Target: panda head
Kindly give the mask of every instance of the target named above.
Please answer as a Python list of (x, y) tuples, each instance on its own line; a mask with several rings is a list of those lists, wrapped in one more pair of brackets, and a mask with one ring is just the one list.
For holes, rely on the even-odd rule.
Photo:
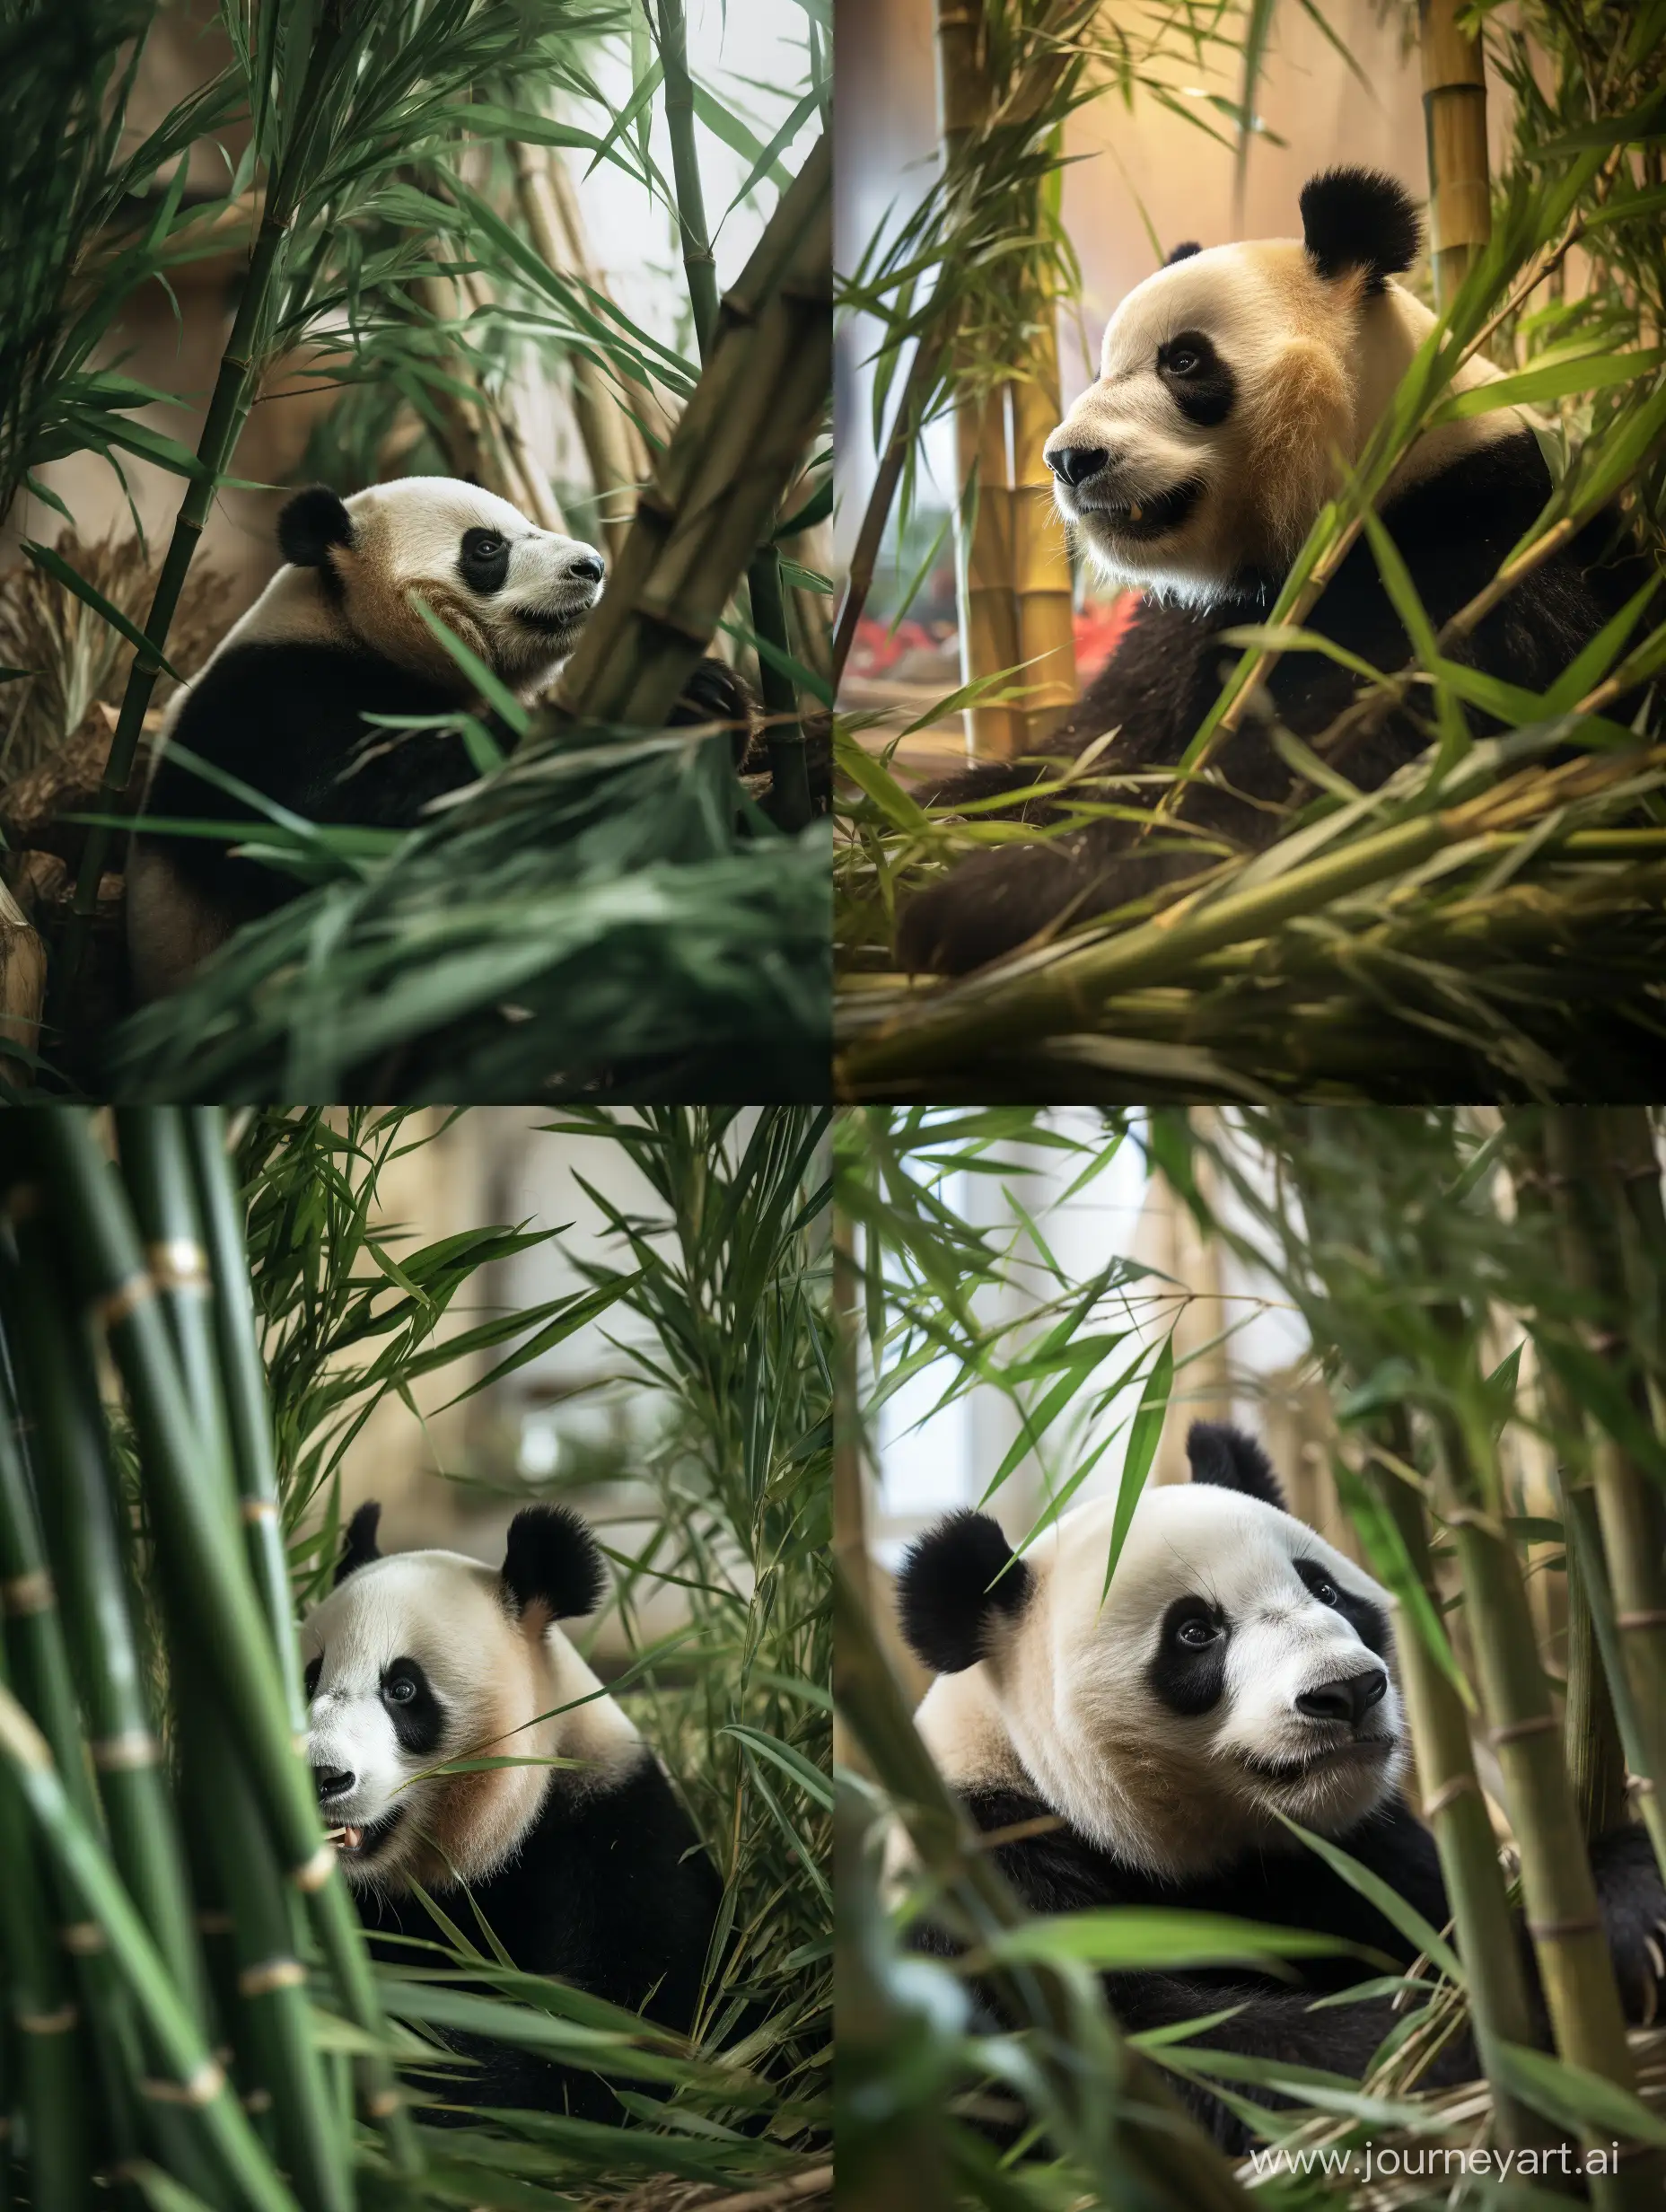
[[(426, 1886), (481, 1878), (514, 1854), (552, 1788), (585, 1789), (642, 1754), (637, 1733), (555, 1623), (594, 1610), (605, 1584), (601, 1558), (585, 1523), (560, 1506), (531, 1506), (514, 1517), (501, 1569), (438, 1549), (381, 1557), (375, 1542), (379, 1507), (369, 1504), (355, 1514), (331, 1593), (305, 1619), (301, 1632), (309, 1704), (307, 1748), (326, 1826), (336, 1832), (342, 1868), (354, 1886), (396, 1894), (414, 1880)], [(442, 1763), (504, 1759), (563, 1762), (487, 1767), (442, 1776), (432, 1771)]]
[(400, 665), (467, 689), (456, 664), (410, 602), (415, 594), (504, 682), (520, 690), (533, 688), (569, 654), (601, 592), (606, 565), (594, 547), (535, 526), (510, 503), (463, 480), (414, 476), (375, 485), (343, 499), (327, 487), (314, 486), (294, 495), (278, 517), (279, 547), (292, 569), (312, 575), (329, 623), (343, 625), (355, 639)]
[(1197, 1423), (1188, 1435), (1191, 1483), (1148, 1488), (1136, 1505), (1108, 1594), (1103, 1581), (1116, 1500), (1074, 1509), (1020, 1558), (987, 1514), (954, 1514), (912, 1548), (899, 1579), (902, 1625), (913, 1649), (942, 1676), (920, 1707), (919, 1728), (946, 1776), (960, 1786), (1027, 1786), (1101, 1848), (1159, 1878), (1183, 1879), (1230, 1862), (1247, 1848), (1293, 1848), (1278, 1814), (1331, 1837), (1343, 1835), (1394, 1794), (1406, 1760), (1401, 1706), (1394, 1681), (1387, 1593), (1285, 1508), (1276, 1479), (1260, 1447), (1230, 1426)]
[[(1345, 168), (1313, 178), (1301, 193), (1302, 239), (1182, 248), (1123, 300), (1105, 331), (1099, 375), (1052, 434), (1045, 450), (1059, 512), (1106, 578), (1197, 606), (1282, 575), (1337, 482), (1337, 457), (1354, 461), (1434, 319), (1390, 277), (1412, 265), (1420, 246), (1420, 222), (1407, 193), (1389, 176)], [(1507, 410), (1436, 431), (1403, 482), (1460, 445), (1484, 442), (1520, 426)], [(1497, 373), (1477, 357), (1453, 380), (1460, 388)]]

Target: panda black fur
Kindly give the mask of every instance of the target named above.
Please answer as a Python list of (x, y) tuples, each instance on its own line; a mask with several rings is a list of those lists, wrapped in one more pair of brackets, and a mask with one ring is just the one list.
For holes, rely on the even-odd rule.
[[(1105, 332), (1100, 373), (1048, 443), (1057, 510), (1105, 578), (1147, 594), (1110, 662), (1045, 745), (1050, 760), (1069, 760), (1106, 736), (1078, 795), (1137, 810), (1171, 786), (1116, 779), (1173, 768), (1240, 657), (1219, 633), (1264, 620), (1292, 559), (1335, 483), (1332, 452), (1355, 461), (1434, 319), (1392, 276), (1416, 258), (1420, 223), (1407, 195), (1390, 178), (1345, 169), (1311, 180), (1301, 197), (1303, 240), (1181, 248), (1125, 299)], [(1350, 670), (1317, 653), (1288, 652), (1177, 812), (1206, 840), (1110, 819), (1043, 844), (980, 851), (902, 909), (898, 957), (910, 969), (960, 973), (1008, 952), (1042, 930), (1145, 898), (1217, 861), (1221, 850), (1265, 846), (1301, 786), (1269, 739), (1269, 720), (1310, 742), (1329, 729), (1360, 688)], [(1552, 482), (1527, 416), (1511, 408), (1438, 426), (1417, 440), (1389, 483), (1380, 512), (1436, 629), (1484, 587), (1543, 508)], [(1519, 584), (1450, 655), (1533, 692), (1545, 690), (1644, 582), (1648, 571), (1610, 511)], [(1308, 626), (1385, 672), (1405, 666), (1412, 648), (1362, 535), (1306, 619)], [(1350, 784), (1373, 790), (1429, 742), (1425, 722), (1404, 707), (1329, 756)], [(1051, 768), (1016, 760), (976, 768), (923, 795), (945, 807), (1010, 795), (1021, 818), (1045, 823), (1048, 806), (1022, 794)], [(1500, 373), (1477, 356), (1452, 379), (1461, 391)], [(1477, 734), (1498, 725), (1473, 714)]]
[[(460, 734), (437, 730), (394, 731), (367, 723), (366, 715), (444, 715), (479, 703), (465, 676), (411, 603), (413, 592), (512, 690), (530, 703), (571, 652), (601, 589), (605, 563), (592, 546), (537, 527), (505, 500), (459, 479), (417, 476), (373, 486), (343, 499), (324, 486), (299, 491), (281, 511), (277, 536), (285, 564), (169, 708), (127, 867), (127, 926), (131, 980), (141, 1001), (173, 991), (241, 925), (294, 899), (304, 886), (294, 876), (233, 852), (229, 842), (146, 827), (171, 819), (246, 824), (255, 842), (267, 814), (201, 777), (178, 756), (180, 747), (310, 822), (406, 830), (416, 826), (433, 802), (477, 775)], [(750, 693), (722, 661), (709, 660), (696, 670), (672, 722), (733, 721), (742, 750), (754, 721)]]
[[(417, 1883), (470, 1935), (477, 1909), (522, 1971), (552, 1976), (680, 2032), (691, 2024), (720, 1896), (719, 1880), (658, 1760), (556, 1623), (593, 1611), (606, 1584), (601, 1555), (582, 1520), (561, 1507), (530, 1506), (513, 1519), (501, 1570), (442, 1549), (381, 1557), (376, 1544), (377, 1506), (355, 1514), (332, 1592), (302, 1626), (309, 1702), (308, 1751), (327, 1824), (340, 1830), (339, 1858), (377, 1956), (408, 1965), (423, 1958), (398, 1937), (438, 1941), (439, 1932), (411, 1887)], [(618, 2104), (604, 2081), (502, 2046), (452, 2038), (480, 2068), (448, 2076), (440, 2094), (455, 2102), (530, 2106), (617, 2120)], [(500, 1768), (411, 1781), (443, 1760), (522, 1755), (573, 1763)]]
[[(1409, 1964), (1414, 1946), (1365, 1900), (1288, 1834), (1277, 1813), (1337, 1841), (1440, 1928), (1451, 1918), (1435, 1845), (1400, 1793), (1407, 1758), (1386, 1591), (1285, 1509), (1276, 1477), (1261, 1448), (1231, 1426), (1197, 1423), (1188, 1436), (1192, 1483), (1149, 1488), (1138, 1502), (1106, 1598), (1100, 1593), (1115, 1500), (1076, 1508), (1020, 1558), (989, 1515), (954, 1514), (914, 1546), (899, 1578), (901, 1620), (911, 1646), (940, 1673), (916, 1716), (922, 1737), (981, 1832), (1023, 1829), (1055, 1814), (1063, 1825), (993, 1847), (997, 1863), (1030, 1909), (1047, 1913), (1126, 1905), (1197, 1909), (1327, 1934)], [(1399, 2015), (1390, 1997), (1310, 2010), (1315, 1997), (1355, 1987), (1381, 1971), (1356, 1958), (1299, 1960), (1299, 1988), (1244, 1968), (1108, 1976), (1108, 1994), (1125, 2028), (1151, 2030), (1239, 2007), (1194, 2039), (1202, 2046), (1359, 2076)], [(1634, 2021), (1655, 2017), (1666, 1898), (1644, 1830), (1627, 1827), (1592, 1844), (1591, 1863), (1624, 2002)], [(1177, 2091), (1226, 2149), (1247, 2148), (1250, 2131), (1205, 2088), (1179, 2082)], [(1461, 2040), (1442, 2052), (1425, 2080), (1435, 2086), (1473, 2077), (1474, 2051)], [(951, 1941), (927, 1926), (922, 1945), (947, 1954)]]

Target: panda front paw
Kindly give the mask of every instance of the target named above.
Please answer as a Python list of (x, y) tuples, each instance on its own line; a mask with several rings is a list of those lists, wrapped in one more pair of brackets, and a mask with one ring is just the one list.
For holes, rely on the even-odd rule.
[(1641, 1828), (1627, 1828), (1596, 1840), (1590, 1848), (1607, 1938), (1626, 2017), (1633, 2025), (1650, 2026), (1666, 2016), (1666, 1892), (1646, 1834)]

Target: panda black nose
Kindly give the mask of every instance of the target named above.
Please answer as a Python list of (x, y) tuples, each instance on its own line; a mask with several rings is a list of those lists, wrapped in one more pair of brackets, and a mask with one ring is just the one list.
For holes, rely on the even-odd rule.
[(572, 577), (598, 583), (601, 582), (606, 573), (604, 561), (597, 553), (590, 552), (577, 557), (569, 564), (567, 574)]
[(1355, 1725), (1386, 1694), (1387, 1676), (1380, 1668), (1319, 1686), (1296, 1697), (1296, 1709), (1306, 1716), (1327, 1721), (1344, 1721)]
[(356, 1774), (351, 1770), (312, 1769), (318, 1795), (321, 1804), (349, 1792), (356, 1783)]
[(1049, 470), (1074, 488), (1100, 471), (1108, 458), (1107, 449), (1081, 446), (1063, 446), (1044, 452), (1044, 460)]

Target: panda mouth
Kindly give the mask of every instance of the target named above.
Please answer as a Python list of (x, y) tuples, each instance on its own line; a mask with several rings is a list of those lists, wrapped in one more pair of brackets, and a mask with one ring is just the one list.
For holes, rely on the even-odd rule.
[(390, 1837), (404, 1817), (405, 1807), (398, 1807), (376, 1821), (360, 1824), (345, 1822), (327, 1830), (327, 1839), (335, 1845), (340, 1857), (362, 1862), (375, 1854)]
[(1372, 1765), (1385, 1760), (1395, 1748), (1395, 1738), (1384, 1735), (1363, 1737), (1290, 1760), (1262, 1760), (1245, 1755), (1242, 1762), (1250, 1772), (1276, 1786), (1294, 1786), (1320, 1774), (1352, 1765)]
[(1188, 518), (1201, 496), (1204, 487), (1194, 478), (1181, 483), (1164, 493), (1136, 500), (1077, 502), (1082, 519), (1117, 537), (1139, 541), (1149, 540), (1171, 532)]
[(595, 603), (592, 596), (580, 604), (559, 610), (525, 607), (514, 609), (515, 619), (523, 626), (552, 639), (560, 640), (575, 636)]

